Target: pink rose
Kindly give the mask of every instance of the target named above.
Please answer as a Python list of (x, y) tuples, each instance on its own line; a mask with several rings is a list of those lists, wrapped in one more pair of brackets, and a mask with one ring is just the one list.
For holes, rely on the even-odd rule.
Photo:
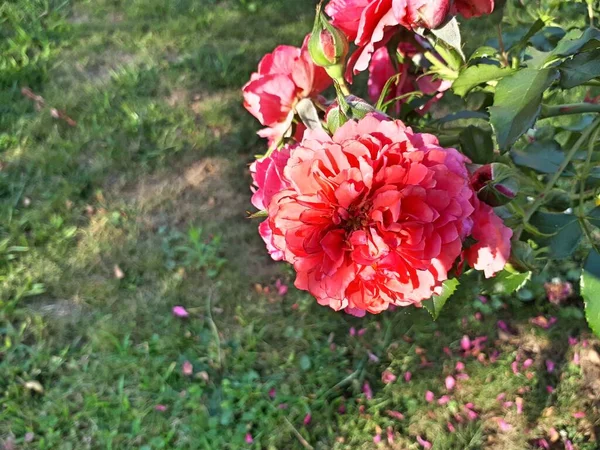
[[(278, 150), (274, 150), (269, 156), (256, 161), (250, 166), (250, 170), (253, 180), (253, 184), (252, 189), (254, 193), (252, 197), (252, 204), (257, 208), (261, 210), (267, 209), (273, 196), (285, 188), (289, 187), (289, 183), (284, 176), (283, 170), (290, 156), (290, 151), (293, 146), (287, 145)], [(266, 220), (259, 225), (259, 233), (264, 241), (271, 256), (274, 260), (278, 261), (283, 259), (283, 253), (274, 246), (272, 236), (272, 232)]]
[(324, 69), (313, 64), (307, 49), (308, 35), (304, 41), (302, 48), (298, 48), (290, 46), (279, 46), (271, 53), (265, 55), (258, 65), (258, 72), (252, 74), (250, 81), (243, 87), (244, 107), (266, 127), (258, 133), (261, 137), (269, 138), (269, 144), (278, 143), (291, 126), (294, 115), (294, 107), (300, 99), (315, 96), (322, 92), (331, 84), (331, 80)]
[(430, 29), (437, 28), (443, 24), (451, 14), (459, 13), (467, 18), (492, 13), (494, 6), (494, 0), (456, 0), (456, 5), (450, 0), (331, 0), (324, 10), (331, 17), (332, 23), (346, 33), (349, 39), (354, 41), (358, 48), (349, 60), (347, 78), (351, 78), (352, 73), (356, 74), (367, 69), (372, 55), (378, 49), (384, 46), (393, 34), (397, 32), (399, 27), (403, 27), (409, 30), (422, 27)]
[(371, 115), (358, 122), (351, 121), (338, 129), (332, 138), (323, 132), (307, 133), (302, 143), (292, 151), (283, 173), (291, 185), (274, 196), (268, 206), (269, 214), (268, 224), (272, 232), (272, 243), (294, 267), (297, 273), (295, 287), (311, 292), (319, 302), (336, 310), (347, 309), (379, 313), (392, 305), (403, 306), (420, 303), (438, 291), (462, 249), (462, 242), (470, 232), (473, 194), (465, 164), (467, 159), (456, 150), (441, 148), (435, 136), (414, 133), (400, 121), (381, 121)]
[(296, 146), (286, 145), (280, 149), (273, 151), (269, 156), (257, 160), (250, 166), (250, 170), (253, 180), (252, 191), (253, 189), (252, 203), (258, 210), (266, 210), (272, 198), (276, 193), (289, 186), (289, 182), (285, 180), (283, 171), (290, 156), (290, 150)]
[(466, 257), (469, 264), (476, 269), (484, 272), (487, 278), (493, 277), (495, 274), (503, 269), (510, 256), (511, 245), (510, 240), (513, 233), (511, 229), (505, 226), (501, 219), (497, 216), (492, 208), (485, 203), (481, 202), (474, 196), (475, 212), (473, 215), (473, 224), (472, 237), (478, 242), (466, 250)]

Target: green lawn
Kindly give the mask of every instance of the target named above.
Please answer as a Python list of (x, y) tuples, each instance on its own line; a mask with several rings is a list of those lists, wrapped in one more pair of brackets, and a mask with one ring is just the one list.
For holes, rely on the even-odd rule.
[[(490, 297), (484, 305), (476, 294), (452, 301), (440, 322), (433, 322), (424, 310), (406, 309), (360, 320), (319, 306), (307, 294), (294, 290), (292, 272), (270, 260), (246, 211), (251, 210), (247, 165), (265, 146), (254, 133), (260, 125), (242, 109), (240, 90), (262, 55), (281, 43), (299, 45), (312, 22), (312, 2), (285, 0), (9, 0), (0, 7), (0, 447), (6, 449), (332, 449), (420, 449), (419, 439), (429, 440), (435, 449), (525, 449), (541, 438), (557, 440), (552, 449), (562, 449), (568, 439), (578, 450), (598, 449), (600, 362), (576, 299), (561, 309), (546, 302), (542, 282), (558, 274), (575, 281), (579, 274), (567, 264), (542, 273), (515, 298)], [(465, 356), (461, 350), (461, 337), (489, 339)], [(541, 311), (559, 321), (546, 330), (529, 322)], [(456, 362), (464, 362), (464, 375), (450, 392), (443, 384), (447, 376), (460, 377)], [(189, 318), (174, 317), (171, 309), (178, 304), (187, 308)], [(506, 320), (513, 332), (498, 332), (497, 320)], [(386, 369), (398, 378), (387, 385), (381, 379)], [(278, 294), (279, 282), (290, 286), (287, 295)], [(483, 21), (471, 29), (474, 36), (486, 28)], [(524, 404), (522, 414), (512, 404), (519, 397)], [(437, 399), (429, 404), (424, 396), (429, 389)], [(548, 372), (546, 360), (555, 362), (554, 372)], [(447, 393), (450, 401), (440, 405), (437, 400)], [(568, 336), (578, 337), (577, 345), (569, 345)]]

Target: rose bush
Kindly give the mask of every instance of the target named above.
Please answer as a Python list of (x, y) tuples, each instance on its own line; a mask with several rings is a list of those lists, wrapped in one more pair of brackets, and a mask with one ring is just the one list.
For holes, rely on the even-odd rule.
[[(544, 19), (537, 20), (521, 40), (507, 49), (502, 41), (475, 49), (467, 60), (464, 56), (456, 14), (465, 19), (491, 14), (497, 7), (493, 0), (330, 0), (325, 7), (327, 18), (318, 6), (313, 29), (301, 48), (281, 46), (263, 59), (243, 90), (245, 107), (267, 128), (258, 133), (269, 140), (269, 151), (251, 165), (253, 202), (263, 220), (258, 229), (273, 259), (287, 261), (296, 271), (296, 288), (310, 292), (320, 304), (358, 316), (404, 306), (426, 306), (436, 319), (443, 304), (456, 292), (509, 294), (522, 288), (536, 271), (543, 270), (549, 260), (573, 257), (582, 265), (581, 293), (586, 301), (591, 325), (600, 331), (600, 206), (593, 204), (600, 189), (596, 145), (600, 132), (600, 108), (588, 91), (581, 104), (553, 105), (543, 101), (556, 99), (556, 92), (587, 84), (600, 85), (600, 30), (546, 32)], [(374, 105), (352, 94), (345, 80), (368, 69), (368, 95)], [(571, 114), (587, 114), (577, 126), (555, 125), (553, 134), (536, 122)], [(438, 101), (444, 102), (445, 116), (429, 114)], [(326, 90), (332, 82), (334, 89), (328, 98)]]

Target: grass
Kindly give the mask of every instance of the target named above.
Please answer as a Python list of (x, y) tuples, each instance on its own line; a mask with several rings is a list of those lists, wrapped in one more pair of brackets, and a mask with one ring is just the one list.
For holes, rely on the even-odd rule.
[[(245, 218), (249, 203), (247, 165), (263, 146), (256, 136), (257, 123), (242, 109), (239, 91), (262, 55), (279, 43), (299, 44), (311, 23), (312, 9), (301, 2), (233, 0), (118, 1), (11, 0), (0, 5), (0, 424), (0, 445), (7, 449), (105, 449), (372, 448), (380, 435), (380, 448), (418, 449), (417, 435), (432, 442), (435, 449), (522, 449), (559, 431), (558, 449), (567, 438), (581, 450), (597, 449), (598, 409), (593, 400), (594, 345), (576, 302), (560, 309), (546, 303), (541, 283), (556, 274), (576, 281), (578, 273), (566, 263), (542, 274), (517, 298), (492, 298), (484, 305), (475, 293), (463, 300), (454, 300), (439, 322), (433, 322), (423, 310), (402, 310), (360, 320), (319, 307), (308, 295), (294, 290), (291, 271), (270, 261), (256, 232), (256, 223)], [(445, 395), (444, 377), (456, 374), (455, 363), (463, 359), (470, 379), (461, 381), (446, 405), (425, 402), (426, 390)], [(462, 336), (488, 336), (484, 363), (459, 351)], [(549, 331), (532, 325), (528, 320), (541, 309), (559, 320)], [(524, 398), (524, 414), (495, 400), (504, 391), (507, 401)], [(513, 375), (511, 365), (516, 358), (534, 360), (532, 368)], [(496, 331), (497, 319), (508, 321), (516, 333), (509, 335)], [(184, 320), (170, 314), (175, 305), (184, 305), (191, 315)], [(474, 402), (477, 420), (464, 420), (464, 404)], [(76, 127), (52, 116), (53, 108), (76, 121)], [(380, 377), (388, 369), (398, 380), (386, 385)], [(21, 94), (24, 86), (44, 99), (35, 101)], [(576, 336), (587, 345), (568, 346), (566, 336)], [(545, 359), (556, 361), (555, 373), (546, 373)], [(504, 418), (513, 428), (501, 432), (497, 418)], [(284, 296), (278, 293), (276, 281), (291, 286)], [(366, 381), (374, 393), (369, 401), (363, 392)], [(571, 363), (575, 351), (582, 354), (580, 366)], [(499, 351), (498, 362), (489, 363), (494, 348)], [(183, 371), (185, 361), (192, 364), (192, 374)], [(449, 420), (457, 427), (453, 434), (446, 429)], [(576, 411), (586, 411), (586, 418), (573, 418)]]

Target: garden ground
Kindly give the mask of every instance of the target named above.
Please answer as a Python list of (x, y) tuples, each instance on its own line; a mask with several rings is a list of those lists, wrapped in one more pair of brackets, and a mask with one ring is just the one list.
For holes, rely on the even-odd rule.
[[(246, 211), (250, 210), (247, 165), (264, 146), (254, 134), (259, 125), (243, 110), (239, 91), (262, 55), (281, 43), (298, 45), (309, 28), (314, 10), (305, 2), (234, 0), (101, 0), (97, 1), (11, 0), (0, 7), (0, 444), (5, 449), (142, 449), (337, 448), (446, 449), (523, 449), (547, 443), (554, 448), (597, 449), (599, 434), (600, 360), (576, 299), (561, 308), (548, 304), (541, 284), (555, 275), (576, 282), (578, 271), (566, 263), (541, 274), (514, 298), (468, 296), (451, 302), (437, 323), (425, 311), (411, 309), (358, 319), (318, 306), (308, 295), (294, 290), (291, 271), (270, 260)], [(173, 306), (184, 306), (189, 317), (173, 315)]]

